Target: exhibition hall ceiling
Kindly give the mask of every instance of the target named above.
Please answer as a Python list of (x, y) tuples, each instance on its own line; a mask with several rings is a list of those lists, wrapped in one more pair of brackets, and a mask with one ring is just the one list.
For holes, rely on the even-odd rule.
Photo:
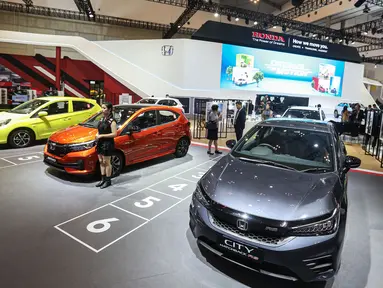
[[(373, 30), (372, 21), (380, 21), (376, 28), (383, 28), (383, 20), (380, 20), (383, 13), (383, 4), (379, 1), (374, 2), (380, 5), (364, 4), (358, 8), (354, 7), (355, 0), (305, 0), (299, 8), (292, 7), (291, 0), (210, 0), (213, 2), (262, 13), (277, 15), (281, 17), (307, 23), (310, 23), (335, 29), (347, 28), (367, 23), (366, 27), (358, 27), (359, 30), (363, 29), (363, 35), (381, 39), (383, 35), (383, 29)], [(188, 0), (89, 0), (96, 14), (144, 21), (168, 25), (175, 22), (184, 11)], [(183, 27), (186, 28), (199, 29), (207, 20), (212, 20), (240, 25), (254, 25), (253, 21), (245, 23), (245, 19), (240, 19), (236, 22), (234, 19), (228, 20), (226, 15), (215, 15), (211, 13), (203, 11), (197, 11)], [(41, 6), (72, 11), (79, 11), (75, 0), (59, 1), (55, 0), (9, 0), (9, 2), (24, 4), (30, 1), (36, 6)], [(378, 49), (383, 48), (383, 39), (382, 45), (370, 50), (370, 48), (361, 50), (362, 54), (368, 57), (369, 53), (373, 55), (383, 55)], [(269, 28), (276, 32), (283, 32), (281, 27)], [(367, 45), (357, 41), (354, 45), (357, 47)], [(286, 31), (288, 33), (296, 34), (301, 32), (300, 31)]]

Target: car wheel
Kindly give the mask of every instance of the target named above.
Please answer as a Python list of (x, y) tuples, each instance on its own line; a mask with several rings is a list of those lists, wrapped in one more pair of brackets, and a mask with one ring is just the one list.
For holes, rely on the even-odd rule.
[(122, 171), (125, 165), (124, 164), (124, 158), (120, 152), (116, 152), (111, 156), (112, 172), (112, 177), (116, 177), (121, 174)]
[(178, 158), (184, 157), (188, 153), (189, 145), (190, 145), (189, 141), (185, 136), (178, 141), (176, 148), (175, 156)]
[(339, 114), (337, 110), (334, 110), (334, 118), (338, 118), (339, 116)]
[(11, 132), (8, 141), (10, 146), (14, 148), (24, 148), (30, 146), (33, 142), (35, 137), (34, 132), (28, 129), (18, 129)]

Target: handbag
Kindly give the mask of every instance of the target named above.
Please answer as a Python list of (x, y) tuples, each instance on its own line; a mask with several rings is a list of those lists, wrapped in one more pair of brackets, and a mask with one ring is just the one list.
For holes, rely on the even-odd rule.
[(213, 130), (217, 129), (217, 126), (215, 122), (211, 121), (210, 121), (206, 123), (205, 126), (207, 130)]

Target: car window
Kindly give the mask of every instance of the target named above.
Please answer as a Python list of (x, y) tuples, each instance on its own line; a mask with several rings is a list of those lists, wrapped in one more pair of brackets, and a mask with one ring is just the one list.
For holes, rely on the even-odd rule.
[(59, 114), (68, 113), (68, 101), (58, 101), (60, 102), (55, 102), (44, 108), (43, 110), (48, 112), (48, 115), (55, 115)]
[(145, 104), (156, 104), (157, 100), (158, 99), (148, 98), (144, 98), (146, 99), (142, 99), (136, 103)]
[(169, 106), (177, 106), (178, 105), (176, 101), (172, 100), (169, 100)]
[(246, 135), (246, 137), (232, 152), (233, 156), (240, 157), (249, 158), (253, 160), (268, 161), (276, 162), (300, 170), (312, 168), (327, 168), (333, 170), (333, 164), (334, 158), (331, 138), (331, 134), (314, 130), (314, 131), (302, 129), (284, 127), (260, 126), (253, 130), (251, 134)]
[(179, 116), (180, 115), (171, 111), (165, 110), (160, 110), (159, 113), (160, 124), (164, 124), (175, 121)]
[(141, 130), (149, 128), (157, 125), (156, 116), (156, 112), (155, 110), (151, 110), (140, 114), (130, 123), (128, 124), (130, 125), (139, 127)]
[[(113, 108), (113, 116), (116, 121), (117, 125), (117, 129), (119, 129), (126, 121), (130, 119), (131, 116), (141, 108), (136, 107), (124, 106), (118, 106)], [(84, 122), (79, 125), (91, 128), (97, 128), (99, 122), (103, 116), (102, 112), (101, 111)]]
[(161, 100), (157, 103), (160, 105), (170, 106), (169, 105), (169, 101), (167, 100)]
[(22, 104), (16, 107), (9, 111), (10, 113), (23, 114), (27, 114), (31, 113), (48, 102), (49, 102), (48, 100), (36, 99), (29, 101)]
[(83, 101), (74, 101), (72, 102), (73, 104), (73, 112), (75, 112), (87, 110), (91, 109), (94, 105), (90, 103)]
[(307, 119), (320, 120), (320, 115), (318, 110), (310, 110), (291, 109), (287, 110), (285, 115), (284, 116), (284, 117), (291, 118), (302, 118)]

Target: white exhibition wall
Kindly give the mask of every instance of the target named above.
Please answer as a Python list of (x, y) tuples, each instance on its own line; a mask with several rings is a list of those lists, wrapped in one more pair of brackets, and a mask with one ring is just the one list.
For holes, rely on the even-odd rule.
[[(173, 95), (176, 96), (198, 96), (240, 99), (254, 99), (255, 91), (233, 90), (225, 90), (220, 88), (222, 44), (202, 41), (183, 39), (176, 39), (172, 40), (143, 40), (117, 41), (95, 42), (105, 49), (124, 58), (138, 66), (170, 83), (174, 84), (183, 90), (187, 90), (191, 94)], [(293, 91), (286, 91), (280, 94), (287, 96), (294, 96), (309, 97), (309, 105), (313, 106), (320, 103), (328, 113), (332, 113), (335, 105), (343, 101), (357, 101), (368, 105), (374, 103), (373, 99), (363, 84), (364, 65), (360, 64), (350, 63), (346, 62), (343, 76), (342, 97), (328, 96), (296, 95)], [(173, 56), (163, 56), (160, 51), (164, 45), (173, 46)], [(159, 96), (169, 94), (164, 91), (159, 91), (153, 94)], [(262, 91), (262, 93), (267, 93), (267, 91)]]
[[(222, 51), (222, 44), (186, 39), (114, 41), (92, 42), (80, 37), (37, 34), (8, 31), (0, 31), (0, 42), (25, 44), (45, 46), (58, 46), (72, 48), (133, 91), (142, 97), (169, 95), (179, 97), (205, 97), (223, 99), (254, 99), (256, 92), (245, 90), (238, 90), (220, 89), (220, 82)], [(342, 97), (297, 95), (292, 91), (287, 91), (278, 95), (310, 97), (310, 105), (320, 104), (331, 112), (336, 104), (343, 101), (358, 101), (366, 105), (374, 103), (373, 99), (363, 85), (363, 73), (364, 67), (360, 64), (346, 63), (343, 82), (343, 92)], [(164, 46), (167, 50), (171, 46), (173, 51), (172, 55), (166, 56), (161, 53)]]

